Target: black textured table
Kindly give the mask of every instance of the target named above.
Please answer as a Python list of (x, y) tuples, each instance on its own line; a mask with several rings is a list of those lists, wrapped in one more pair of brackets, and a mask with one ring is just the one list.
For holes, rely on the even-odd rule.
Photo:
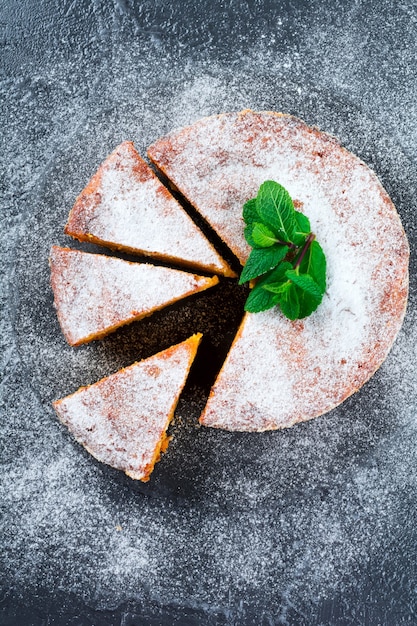
[[(417, 105), (417, 8), (415, 2), (361, 1), (184, 1), (85, 0), (4, 0), (0, 8), (2, 139), (2, 333), (1, 491), (2, 529), (0, 620), (1, 625), (253, 625), (399, 625), (417, 623), (417, 326), (416, 313)], [(112, 334), (106, 340), (75, 349), (65, 344), (56, 319), (49, 284), (48, 253), (52, 243), (92, 250), (65, 237), (62, 230), (74, 199), (105, 156), (122, 140), (132, 139), (141, 154), (162, 134), (206, 115), (245, 108), (290, 112), (334, 135), (375, 170), (398, 208), (411, 245), (410, 301), (404, 326), (386, 362), (364, 388), (328, 415), (283, 431), (260, 434), (230, 433), (197, 427), (197, 419), (242, 315), (245, 290), (227, 281), (207, 293)], [(93, 460), (57, 421), (50, 402), (198, 331), (206, 333), (201, 351), (178, 407), (171, 446), (145, 485)]]

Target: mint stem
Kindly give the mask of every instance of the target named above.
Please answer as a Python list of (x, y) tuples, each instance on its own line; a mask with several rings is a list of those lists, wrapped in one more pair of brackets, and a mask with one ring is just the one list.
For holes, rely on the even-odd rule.
[(294, 269), (297, 269), (300, 265), (311, 244), (315, 239), (315, 235), (314, 233), (310, 233), (307, 238), (299, 256), (294, 266)]
[(289, 247), (291, 249), (295, 249), (298, 247), (293, 243), (288, 241), (282, 240), (276, 240), (276, 244), (277, 243), (281, 245), (285, 245)]

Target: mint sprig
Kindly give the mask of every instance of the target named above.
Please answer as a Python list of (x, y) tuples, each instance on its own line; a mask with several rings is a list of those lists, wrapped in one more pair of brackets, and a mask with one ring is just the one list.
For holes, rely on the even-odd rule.
[(244, 233), (247, 242), (253, 248), (243, 269), (239, 283), (257, 280), (246, 301), (245, 310), (251, 312), (260, 312), (278, 305), (285, 316), (291, 320), (305, 318), (315, 311), (321, 302), (326, 288), (326, 260), (322, 249), (311, 230), (309, 219), (302, 213), (295, 210), (293, 202), (287, 190), (277, 182), (267, 181), (260, 186), (257, 197), (246, 202), (243, 208), (243, 218), (246, 225)]

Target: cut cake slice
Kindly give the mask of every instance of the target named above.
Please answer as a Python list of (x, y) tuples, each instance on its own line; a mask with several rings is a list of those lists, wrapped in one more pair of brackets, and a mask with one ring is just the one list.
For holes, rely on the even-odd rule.
[(192, 294), (202, 291), (218, 283), (218, 277), (209, 278), (182, 271), (154, 265), (130, 262), (116, 258), (53, 246), (50, 255), (51, 281), (58, 318), (64, 335), (70, 345), (75, 346), (103, 337), (121, 326), (150, 315), (156, 311)]
[(166, 431), (173, 417), (178, 401), (197, 351), (202, 335), (197, 333), (187, 340), (117, 372), (89, 386), (80, 388), (76, 393), (52, 403), (61, 422), (66, 425), (75, 438), (80, 443), (99, 461), (121, 470), (132, 478), (146, 482), (161, 454), (166, 451), (169, 441)]
[(407, 303), (409, 247), (399, 216), (392, 202), (373, 171), (365, 163), (342, 147), (336, 139), (292, 116), (269, 112), (246, 111), (204, 118), (188, 127), (175, 131), (153, 144), (148, 152), (150, 158), (205, 218), (244, 265), (250, 250), (244, 238), (242, 207), (245, 202), (254, 197), (264, 180), (275, 180), (288, 190), (297, 208), (309, 217), (312, 228), (327, 257), (327, 289), (321, 305), (311, 317), (293, 322), (285, 318), (277, 308), (261, 313), (246, 315), (200, 420), (202, 424), (233, 430), (259, 431), (285, 427), (323, 414), (336, 406), (362, 386), (384, 361), (402, 324)]
[(77, 199), (71, 211), (64, 232), (81, 241), (86, 241), (128, 252), (152, 257), (166, 262), (175, 263), (191, 268), (232, 277), (237, 276), (221, 257), (177, 201), (172, 196), (137, 152), (132, 142), (126, 141), (117, 147), (101, 165)]

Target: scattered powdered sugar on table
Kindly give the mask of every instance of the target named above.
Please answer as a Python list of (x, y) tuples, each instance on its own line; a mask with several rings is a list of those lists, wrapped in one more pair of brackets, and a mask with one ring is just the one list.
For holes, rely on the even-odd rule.
[[(1, 338), (4, 345), (2, 442), (4, 446), (1, 494), (4, 536), (2, 567), (4, 588), (12, 606), (36, 606), (39, 612), (61, 600), (63, 611), (73, 604), (80, 616), (99, 608), (109, 611), (126, 601), (115, 623), (137, 623), (152, 612), (151, 604), (197, 611), (196, 623), (316, 624), (414, 623), (416, 568), (410, 555), (415, 545), (416, 443), (416, 354), (417, 336), (415, 266), (415, 172), (398, 145), (398, 140), (414, 154), (416, 120), (415, 85), (396, 57), (398, 90), (389, 91), (389, 78), (364, 50), (384, 39), (361, 40), (370, 18), (354, 22), (339, 2), (346, 24), (328, 23), (325, 4), (313, 3), (304, 20), (275, 22), (275, 42), (288, 30), (295, 40), (278, 54), (258, 42), (234, 54), (225, 50), (225, 63), (196, 58), (199, 48), (184, 58), (167, 52), (149, 16), (149, 30), (138, 43), (116, 38), (131, 4), (127, 2), (109, 19), (97, 9), (88, 22), (96, 29), (85, 49), (70, 60), (59, 60), (55, 51), (37, 68), (33, 59), (26, 77), (4, 82), (0, 88), (14, 114), (3, 131), (10, 165), (5, 182), (10, 185), (2, 239), (7, 273), (3, 284), (13, 325), (6, 318)], [(70, 245), (62, 232), (70, 207), (100, 161), (124, 139), (133, 139), (141, 154), (156, 138), (201, 116), (247, 107), (289, 111), (334, 134), (376, 170), (396, 203), (412, 244), (412, 280), (408, 316), (388, 359), (364, 388), (329, 415), (278, 433), (242, 434), (194, 428), (208, 392), (195, 381), (186, 389), (177, 411), (174, 440), (146, 486), (138, 486), (124, 475), (95, 461), (56, 421), (50, 401), (153, 352), (158, 342), (163, 349), (187, 321), (167, 311), (156, 329), (145, 320), (140, 328), (131, 327), (100, 343), (75, 349), (66, 346), (54, 314), (47, 259), (51, 243)], [(183, 311), (194, 333), (194, 318), (205, 323), (208, 343), (222, 318), (212, 318), (197, 302)], [(402, 9), (403, 38), (398, 43), (406, 60), (411, 21)], [(389, 30), (389, 21), (379, 22), (379, 12), (391, 10), (388, 2), (370, 4), (372, 18)], [(197, 29), (209, 47), (210, 29), (204, 19)], [(398, 108), (398, 93), (405, 93), (407, 106)], [(335, 605), (345, 621), (331, 620)], [(68, 82), (69, 71), (77, 72), (78, 83)], [(110, 57), (102, 58), (97, 50), (111, 49)], [(329, 91), (308, 85), (309, 80), (326, 86)], [(61, 30), (63, 39), (72, 37), (68, 29)], [(181, 48), (183, 33), (180, 28), (176, 36)], [(354, 3), (357, 11), (364, 11), (364, 3)]]

